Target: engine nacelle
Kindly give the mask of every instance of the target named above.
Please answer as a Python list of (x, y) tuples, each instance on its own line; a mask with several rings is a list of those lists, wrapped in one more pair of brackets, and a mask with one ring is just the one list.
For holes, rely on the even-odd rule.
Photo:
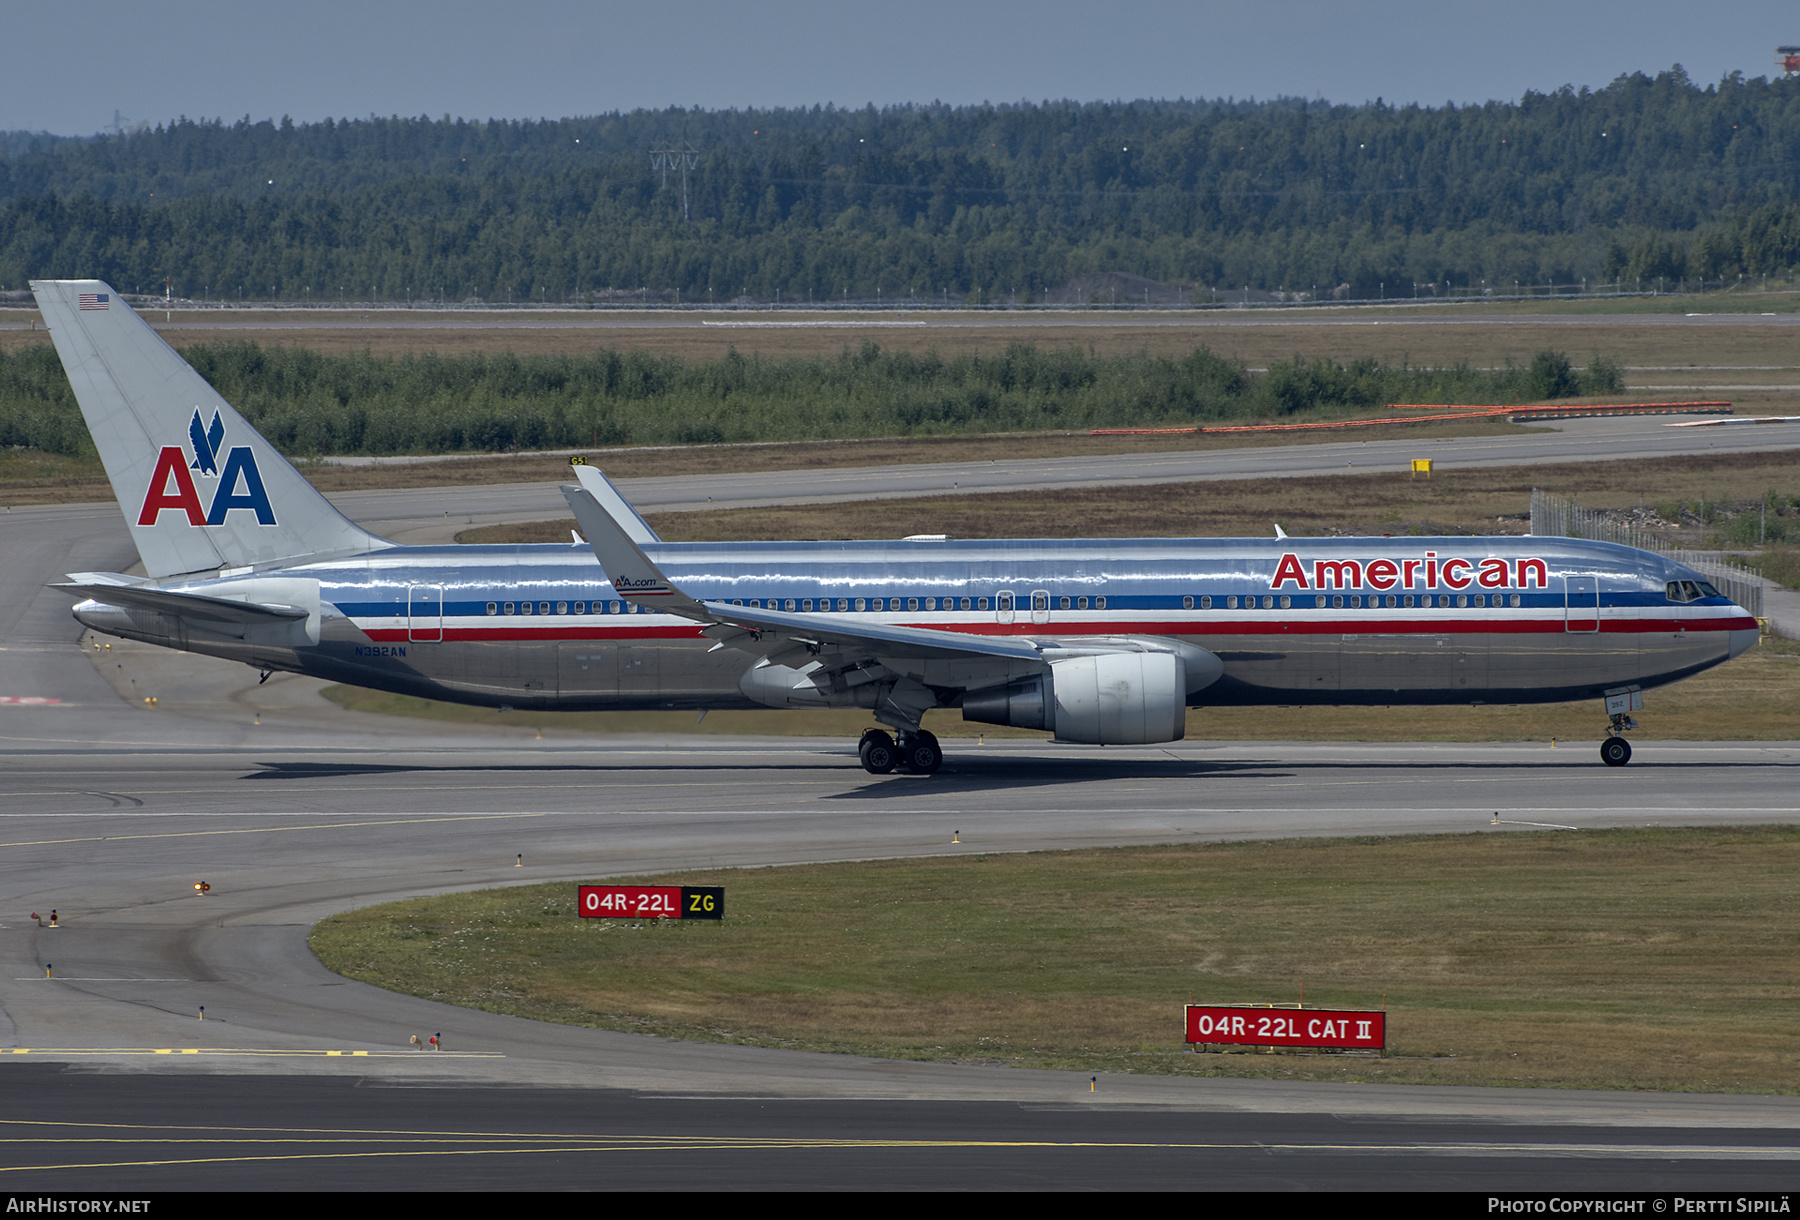
[(1086, 744), (1146, 744), (1180, 740), (1185, 734), (1187, 678), (1185, 659), (1171, 652), (1143, 651), (1082, 655), (1051, 661), (1049, 671), (1005, 686), (964, 694), (963, 719), (1016, 727), (1054, 730), (1056, 740)]

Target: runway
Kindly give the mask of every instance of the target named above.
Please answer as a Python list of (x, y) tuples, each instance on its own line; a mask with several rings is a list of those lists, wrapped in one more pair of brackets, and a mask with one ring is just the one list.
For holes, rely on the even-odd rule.
[[(1792, 1179), (1792, 1132), (1719, 1127), (1687, 1135), (1599, 1126), (1581, 1129), (1515, 1122), (1463, 1123), (1427, 1117), (1390, 1119), (1225, 1105), (1211, 1112), (1138, 1105), (899, 1101), (869, 1105), (814, 1099), (671, 1098), (570, 1089), (440, 1084), (429, 1088), (430, 1121), (420, 1123), (419, 1090), (345, 1078), (145, 1077), (60, 1077), (59, 1123), (0, 1122), (7, 1144), (0, 1156), (15, 1162), (25, 1145), (70, 1171), (0, 1170), (0, 1181), (21, 1192), (76, 1173), (86, 1191), (179, 1189), (201, 1176), (215, 1189), (312, 1190), (324, 1179), (336, 1190), (480, 1190), (513, 1183), (533, 1190), (1096, 1190), (1396, 1190), (1671, 1191), (1779, 1191)], [(225, 1126), (219, 1116), (240, 1112), (249, 1090), (258, 1089), (272, 1121), (247, 1128)], [(42, 1065), (7, 1069), (13, 1083), (55, 1079)], [(157, 1115), (149, 1125), (121, 1124), (120, 1113)]]
[[(640, 738), (561, 740), (343, 714), (299, 678), (260, 685), (244, 667), (145, 649), (83, 654), (65, 597), (41, 586), (74, 566), (119, 570), (132, 559), (116, 508), (75, 506), (0, 516), (13, 581), (0, 584), (0, 694), (60, 700), (0, 707), (0, 1177), (13, 1189), (304, 1188), (320, 1181), (378, 1187), (1082, 1187), (1781, 1188), (1800, 1154), (1800, 1102), (1792, 1098), (1356, 1086), (1025, 1071), (985, 1065), (881, 1061), (654, 1039), (522, 1021), (393, 994), (326, 973), (305, 945), (309, 926), (330, 913), (416, 893), (691, 868), (1264, 836), (1454, 832), (1502, 835), (1524, 827), (1793, 821), (1800, 744), (1640, 743), (1632, 768), (1603, 769), (1587, 748), (1206, 743), (1108, 750), (1025, 742), (955, 745), (937, 778), (868, 777), (844, 740)], [(453, 490), (380, 494), (363, 519), (442, 533)], [(128, 705), (114, 692), (137, 675), (166, 693), (154, 711)], [(443, 1034), (444, 1052), (411, 1050), (413, 1035)], [(739, 475), (746, 496), (791, 494)], [(665, 503), (693, 502), (692, 489), (673, 486)]]

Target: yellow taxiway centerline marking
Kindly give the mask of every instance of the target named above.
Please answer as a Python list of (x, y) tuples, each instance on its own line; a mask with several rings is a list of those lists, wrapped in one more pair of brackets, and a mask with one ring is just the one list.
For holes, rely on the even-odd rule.
[(462, 1137), (475, 1144), (516, 1140), (551, 1141), (545, 1146), (319, 1152), (12, 1166), (0, 1167), (0, 1172), (110, 1168), (337, 1159), (509, 1155), (580, 1152), (754, 1150), (918, 1150), (957, 1149), (1082, 1150), (1332, 1152), (1359, 1154), (1515, 1155), (1555, 1155), (1577, 1157), (1654, 1157), (1660, 1159), (1793, 1159), (1794, 1148), (1640, 1145), (1493, 1143), (1441, 1144), (1290, 1144), (1259, 1142), (1222, 1142), (1216, 1143), (988, 1140), (864, 1140), (764, 1137), (633, 1137), (470, 1135)]
[(193, 1124), (111, 1123), (54, 1120), (0, 1119), (7, 1143), (72, 1143), (118, 1142), (145, 1137), (127, 1135), (14, 1136), (13, 1131), (24, 1128), (127, 1133), (156, 1132), (197, 1134), (148, 1137), (144, 1142), (232, 1142), (249, 1143), (310, 1142), (325, 1138), (363, 1137), (373, 1141), (504, 1143), (560, 1143), (562, 1147), (585, 1144), (600, 1148), (640, 1147), (745, 1149), (752, 1148), (1056, 1148), (1314, 1151), (1468, 1153), (1550, 1152), (1571, 1155), (1727, 1156), (1792, 1159), (1800, 1155), (1800, 1147), (1777, 1145), (1610, 1144), (1515, 1141), (1468, 1142), (1292, 1143), (1261, 1141), (1182, 1142), (1178, 1141), (879, 1139), (813, 1137), (629, 1134), (566, 1134), (539, 1132), (208, 1126)]

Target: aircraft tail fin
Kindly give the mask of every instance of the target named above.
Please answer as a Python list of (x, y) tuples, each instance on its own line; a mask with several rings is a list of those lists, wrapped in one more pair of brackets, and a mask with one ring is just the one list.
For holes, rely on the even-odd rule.
[(372, 549), (390, 545), (345, 518), (232, 407), (105, 283), (93, 280), (32, 282), (32, 288), (149, 576), (158, 577)]

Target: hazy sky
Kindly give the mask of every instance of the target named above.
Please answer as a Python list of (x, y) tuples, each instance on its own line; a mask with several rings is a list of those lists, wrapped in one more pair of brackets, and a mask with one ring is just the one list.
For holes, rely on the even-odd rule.
[(1492, 0), (1486, 4), (1446, 0), (1190, 0), (1117, 0), (1107, 3), (922, 0), (880, 6), (788, 0), (692, 0), (676, 5), (563, 0), (253, 3), (242, 0), (85, 0), (75, 3), (6, 6), (6, 65), (0, 73), (0, 127), (78, 135), (109, 128), (116, 109), (128, 120), (361, 117), (369, 114), (537, 118), (678, 105), (712, 108), (875, 103), (1307, 96), (1342, 102), (1479, 102), (1570, 85), (1600, 87), (1624, 71), (1661, 71), (1679, 61), (1703, 85), (1732, 71), (1769, 76), (1777, 44), (1800, 43), (1800, 8), (1773, 0)]

